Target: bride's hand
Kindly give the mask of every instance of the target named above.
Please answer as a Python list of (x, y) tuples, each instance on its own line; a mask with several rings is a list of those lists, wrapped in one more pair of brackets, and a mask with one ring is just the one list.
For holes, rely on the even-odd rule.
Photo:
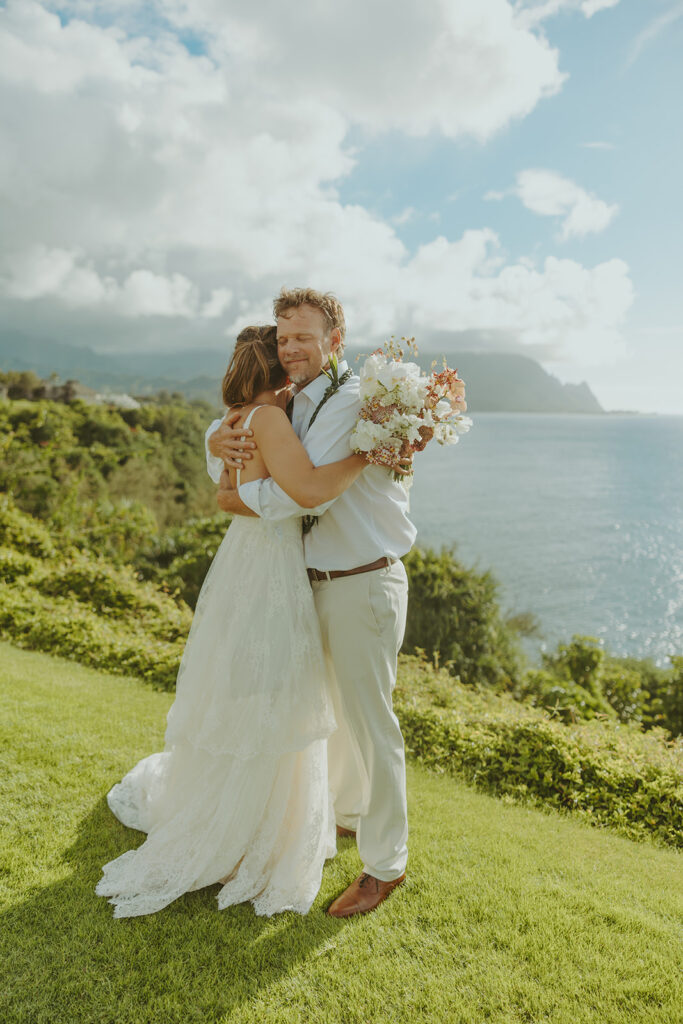
[(225, 466), (237, 469), (243, 465), (244, 460), (252, 458), (251, 450), (256, 447), (252, 441), (241, 439), (253, 437), (253, 432), (250, 428), (244, 429), (240, 428), (234, 429), (233, 424), (239, 420), (241, 413), (238, 409), (227, 415), (222, 424), (208, 438), (208, 448), (212, 455), (223, 459)]
[(453, 385), (449, 394), (448, 399), (454, 412), (462, 413), (466, 411), (467, 407), (467, 404), (465, 400), (465, 381), (459, 381)]

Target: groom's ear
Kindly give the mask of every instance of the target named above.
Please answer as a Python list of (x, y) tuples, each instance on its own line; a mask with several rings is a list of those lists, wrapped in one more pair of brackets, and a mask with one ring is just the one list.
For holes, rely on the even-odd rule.
[(330, 340), (331, 344), (330, 351), (332, 353), (336, 353), (341, 343), (341, 333), (339, 328), (333, 328), (330, 334)]

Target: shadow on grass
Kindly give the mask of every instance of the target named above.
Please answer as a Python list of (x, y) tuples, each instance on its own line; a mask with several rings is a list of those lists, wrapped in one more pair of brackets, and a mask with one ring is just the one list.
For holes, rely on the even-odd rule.
[(105, 863), (145, 841), (144, 833), (127, 828), (114, 818), (103, 796), (90, 814), (80, 821), (77, 839), (60, 860), (73, 869), (66, 879), (29, 892), (26, 900), (0, 914), (0, 932), (9, 939), (3, 959), (5, 1020), (32, 1022), (123, 1021), (161, 1020), (182, 1022), (216, 1020), (275, 983), (336, 936), (345, 923), (327, 916), (324, 909), (355, 875), (351, 843), (342, 842), (336, 860), (326, 862), (321, 890), (308, 916), (284, 912), (271, 918), (257, 916), (248, 902), (219, 911), (215, 900), (220, 884), (187, 893), (156, 914), (115, 920), (111, 903), (94, 891)]

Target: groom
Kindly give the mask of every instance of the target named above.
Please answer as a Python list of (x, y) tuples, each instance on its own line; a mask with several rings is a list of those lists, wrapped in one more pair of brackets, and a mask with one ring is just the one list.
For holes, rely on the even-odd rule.
[[(401, 558), (412, 546), (417, 531), (407, 516), (406, 491), (385, 468), (369, 465), (341, 496), (313, 510), (300, 508), (272, 479), (252, 481), (232, 490), (227, 471), (222, 472), (217, 504), (226, 512), (276, 519), (313, 514), (319, 517), (304, 538), (305, 558), (320, 623), (338, 728), (328, 739), (329, 784), (334, 797), (338, 836), (355, 836), (364, 870), (326, 911), (334, 917), (347, 917), (374, 909), (405, 879), (408, 835), (404, 742), (392, 704), (398, 656), (404, 635), (408, 592), (406, 573)], [(345, 322), (342, 306), (334, 296), (309, 289), (282, 290), (274, 302), (279, 360), (296, 388), (291, 417), (294, 428), (315, 466), (330, 463), (350, 454), (349, 440), (360, 410), (359, 381), (343, 360)], [(253, 432), (231, 429), (231, 417), (206, 440), (210, 453), (238, 466), (237, 458), (249, 458), (253, 442), (239, 440)], [(329, 379), (323, 372), (333, 353), (338, 357), (339, 389), (328, 391)]]

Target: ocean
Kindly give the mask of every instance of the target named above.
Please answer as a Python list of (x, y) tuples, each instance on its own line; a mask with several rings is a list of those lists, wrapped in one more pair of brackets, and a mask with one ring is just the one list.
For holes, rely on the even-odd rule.
[(540, 623), (542, 637), (524, 639), (523, 646), (533, 663), (539, 664), (542, 650), (551, 650), (577, 633), (597, 637), (609, 653), (651, 658), (657, 665), (669, 667), (669, 654), (683, 655), (683, 417), (621, 414), (599, 415), (480, 413), (467, 410), (474, 426), (450, 449), (433, 443), (415, 457), (415, 477), (410, 493), (410, 517), (418, 529), (418, 546), (453, 546), (456, 557), (467, 566), (490, 571), (499, 583), (499, 600), (504, 613), (532, 612)]

